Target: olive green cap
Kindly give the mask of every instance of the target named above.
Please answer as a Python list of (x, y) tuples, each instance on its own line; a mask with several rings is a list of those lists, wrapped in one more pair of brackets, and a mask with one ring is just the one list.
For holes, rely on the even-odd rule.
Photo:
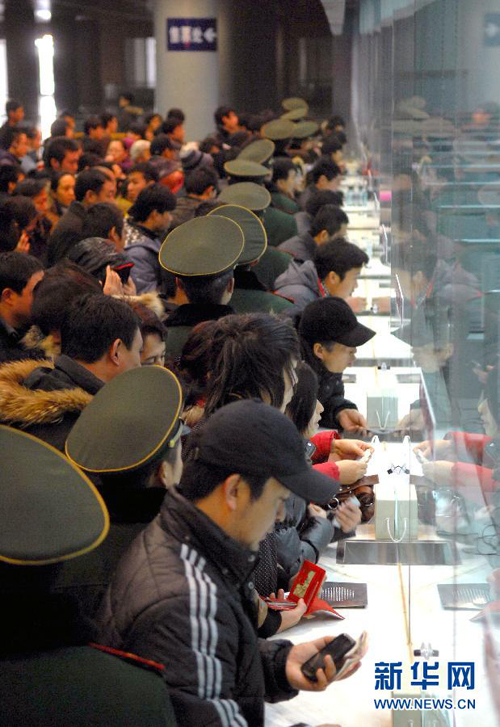
[(215, 215), (229, 218), (238, 224), (243, 231), (245, 239), (245, 245), (238, 261), (238, 265), (245, 265), (258, 260), (263, 254), (267, 247), (267, 234), (261, 220), (251, 211), (243, 206), (235, 205), (224, 205), (211, 211), (208, 216)]
[(265, 164), (273, 155), (275, 148), (275, 144), (269, 139), (258, 139), (242, 149), (238, 156), (239, 160), (245, 159), (261, 164)]
[(285, 120), (298, 121), (303, 119), (307, 116), (308, 110), (308, 106), (298, 107), (282, 114), (280, 118)]
[(244, 234), (240, 227), (233, 221), (226, 218), (204, 216), (192, 219), (180, 225), (168, 234), (162, 245), (159, 255), (159, 259), (161, 266), (170, 272), (182, 276), (198, 276), (217, 275), (234, 268), (244, 247)]
[(172, 372), (162, 366), (144, 366), (126, 372), (114, 378), (100, 389), (78, 418), (67, 439), (65, 448), (68, 459), (85, 471), (95, 473), (115, 473), (132, 471), (148, 464), (159, 457), (164, 450), (176, 443), (182, 427), (179, 419), (183, 400), (180, 383)]
[(261, 164), (248, 159), (238, 157), (238, 158), (229, 161), (224, 164), (224, 169), (229, 176), (234, 177), (248, 177), (263, 178), (269, 174), (269, 169)]
[(314, 121), (305, 120), (300, 122), (295, 125), (294, 139), (304, 139), (313, 136), (318, 132), (319, 128), (319, 124)]
[(288, 97), (282, 101), (282, 106), (286, 111), (292, 110), (296, 108), (306, 107), (308, 106), (307, 102), (303, 99), (299, 97)]
[(109, 529), (109, 515), (102, 498), (90, 480), (58, 451), (46, 443), (26, 433), (4, 426), (0, 426), (0, 450), (2, 454), (2, 479), (0, 491), (0, 560), (15, 565), (46, 565), (78, 557), (96, 548), (105, 538)]
[(226, 186), (218, 197), (218, 201), (228, 204), (233, 204), (245, 207), (255, 212), (261, 211), (267, 208), (271, 202), (271, 196), (268, 190), (264, 186), (251, 182), (243, 182)]
[(287, 119), (276, 119), (264, 124), (261, 130), (263, 137), (273, 140), (283, 140), (293, 138), (295, 130), (295, 124), (291, 121)]

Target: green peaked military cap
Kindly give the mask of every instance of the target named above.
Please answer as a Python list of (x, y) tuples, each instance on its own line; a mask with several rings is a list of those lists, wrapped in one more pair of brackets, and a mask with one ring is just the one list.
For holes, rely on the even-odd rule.
[(267, 234), (261, 220), (251, 211), (243, 206), (235, 205), (224, 205), (211, 211), (208, 216), (216, 215), (229, 218), (235, 222), (242, 228), (245, 239), (244, 249), (239, 258), (238, 263), (240, 265), (248, 264), (259, 259), (265, 251), (267, 247)]
[(160, 264), (168, 271), (181, 276), (203, 276), (220, 274), (235, 267), (244, 247), (244, 235), (240, 226), (228, 218), (204, 216), (190, 220), (182, 224), (169, 233), (164, 241), (160, 250), (159, 257)]
[(269, 174), (269, 169), (261, 164), (248, 159), (242, 158), (239, 157), (224, 164), (224, 169), (229, 176), (234, 177), (248, 177), (263, 178)]
[(318, 132), (319, 128), (319, 124), (314, 121), (305, 120), (300, 122), (296, 124), (294, 134), (294, 139), (304, 139), (314, 135)]
[(307, 105), (295, 108), (282, 114), (280, 118), (285, 120), (296, 121), (302, 120), (307, 115), (308, 111), (308, 106)]
[(271, 196), (268, 190), (264, 186), (251, 182), (242, 182), (226, 186), (218, 197), (218, 201), (228, 204), (233, 204), (245, 207), (255, 212), (264, 210), (271, 204)]
[(4, 426), (0, 426), (0, 450), (2, 454), (2, 482), (0, 490), (0, 560), (15, 565), (46, 565), (59, 562), (82, 555), (96, 548), (105, 538), (109, 529), (109, 515), (103, 500), (90, 480), (61, 453), (46, 443), (26, 433)]
[(263, 125), (261, 132), (264, 137), (273, 140), (282, 140), (292, 138), (294, 137), (295, 125), (290, 119), (275, 119)]
[(273, 155), (275, 148), (274, 142), (269, 139), (259, 139), (252, 142), (242, 149), (237, 158), (241, 160), (244, 159), (253, 161), (259, 164), (265, 164)]
[(180, 383), (172, 372), (160, 366), (146, 366), (130, 370), (114, 378), (101, 389), (83, 411), (68, 436), (65, 447), (67, 456), (72, 462), (85, 471), (104, 474), (109, 473), (130, 472), (150, 463), (159, 457), (169, 446), (173, 446), (180, 435), (182, 427), (179, 417), (182, 409), (183, 399)]
[(285, 110), (289, 111), (295, 109), (295, 108), (308, 107), (307, 101), (302, 98), (298, 97), (288, 97), (282, 101), (282, 106)]

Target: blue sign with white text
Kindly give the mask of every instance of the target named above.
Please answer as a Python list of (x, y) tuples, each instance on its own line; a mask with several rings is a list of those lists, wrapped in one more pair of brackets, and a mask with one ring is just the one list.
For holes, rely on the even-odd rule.
[(167, 51), (217, 51), (217, 22), (216, 18), (167, 18)]

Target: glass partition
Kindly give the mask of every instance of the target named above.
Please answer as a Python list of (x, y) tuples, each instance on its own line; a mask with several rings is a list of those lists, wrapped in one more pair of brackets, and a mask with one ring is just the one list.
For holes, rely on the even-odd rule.
[(389, 387), (398, 392), (398, 441), (385, 447), (383, 481), (379, 487), (374, 550), (382, 551), (397, 564), (405, 622), (406, 654), (401, 653), (402, 683), (393, 680), (393, 692), (417, 698), (435, 697), (444, 699), (414, 713), (395, 710), (392, 721), (399, 725), (493, 725), (500, 723), (500, 545), (499, 391), (500, 265), (500, 10), (497, 0), (361, 0), (353, 54), (354, 89), (353, 112), (358, 139), (380, 203), (380, 249), (391, 265), (391, 347), (406, 354), (390, 362), (393, 376), (388, 385), (381, 377), (371, 395), (392, 419)]

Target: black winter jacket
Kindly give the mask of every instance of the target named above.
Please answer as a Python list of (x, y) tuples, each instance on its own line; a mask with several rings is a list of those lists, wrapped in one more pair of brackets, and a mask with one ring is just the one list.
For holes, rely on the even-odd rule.
[(249, 576), (254, 566), (255, 554), (243, 548), (228, 536), (209, 518), (175, 490), (167, 492), (160, 515), (140, 534), (118, 566), (113, 580), (105, 595), (100, 615), (101, 641), (108, 646), (132, 652), (165, 665), (165, 676), (178, 724), (190, 727), (248, 725), (256, 727), (264, 723), (264, 700), (279, 701), (297, 695), (286, 680), (285, 663), (292, 645), (287, 641), (268, 642), (256, 639), (257, 611)]
[(342, 381), (342, 373), (331, 373), (325, 371), (320, 377), (318, 399), (324, 407), (324, 411), (321, 418), (320, 424), (322, 428), (341, 430), (337, 417), (340, 412), (345, 409), (357, 409), (357, 405), (346, 399), (344, 395), (344, 385)]

